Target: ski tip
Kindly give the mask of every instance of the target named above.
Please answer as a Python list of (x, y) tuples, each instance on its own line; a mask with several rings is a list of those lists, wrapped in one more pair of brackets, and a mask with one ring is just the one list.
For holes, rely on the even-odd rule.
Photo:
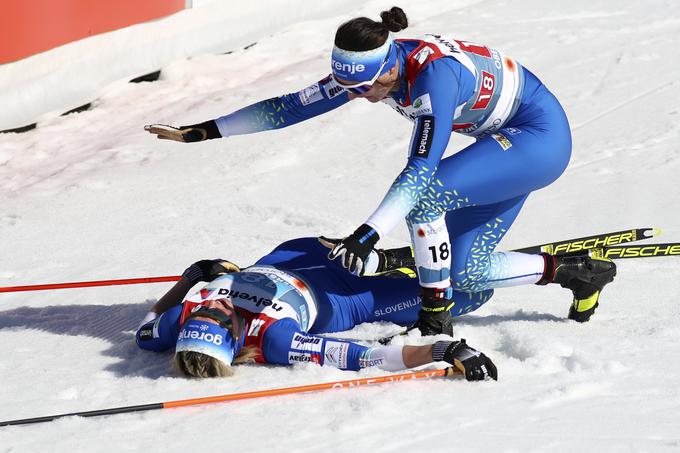
[(654, 227), (648, 228), (639, 228), (635, 230), (635, 234), (637, 238), (633, 242), (636, 240), (642, 240), (652, 238), (658, 236), (662, 233), (661, 229)]
[(634, 231), (637, 238), (630, 242), (639, 241), (645, 239), (649, 239), (661, 235), (661, 228), (651, 227), (653, 228), (638, 228)]

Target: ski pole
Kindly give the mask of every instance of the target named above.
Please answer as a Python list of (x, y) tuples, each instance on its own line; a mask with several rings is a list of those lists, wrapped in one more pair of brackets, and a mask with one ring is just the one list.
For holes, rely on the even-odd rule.
[(9, 292), (31, 291), (73, 288), (106, 286), (123, 285), (147, 283), (169, 282), (178, 281), (182, 276), (162, 276), (160, 277), (151, 277), (135, 278), (107, 280), (76, 282), (45, 284), (18, 286), (4, 287), (0, 287), (0, 293)]
[(409, 380), (434, 378), (439, 377), (462, 376), (462, 372), (456, 368), (448, 367), (448, 368), (436, 370), (418, 371), (407, 373), (324, 383), (240, 393), (155, 403), (131, 406), (125, 406), (99, 410), (69, 413), (39, 417), (6, 421), (0, 422), (0, 426), (27, 424), (46, 422), (69, 416), (91, 417), (152, 410), (174, 408), (188, 406), (208, 404), (248, 399), (311, 392), (371, 385), (390, 382), (401, 382)]

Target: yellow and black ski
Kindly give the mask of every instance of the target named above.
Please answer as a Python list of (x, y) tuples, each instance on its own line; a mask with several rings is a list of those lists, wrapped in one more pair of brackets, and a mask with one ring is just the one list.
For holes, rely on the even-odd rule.
[[(645, 248), (645, 256), (667, 256), (670, 254), (678, 254), (676, 249), (669, 249), (665, 255), (659, 254), (655, 254), (644, 247), (633, 246), (630, 251), (627, 251), (628, 246), (619, 246), (623, 244), (648, 239), (658, 236), (662, 232), (656, 228), (635, 228), (632, 229), (600, 234), (548, 243), (533, 246), (514, 250), (512, 251), (524, 253), (535, 254), (544, 252), (553, 255), (576, 254), (586, 254), (593, 250), (601, 250), (612, 255), (607, 258), (623, 258), (642, 257), (642, 255), (633, 256), (635, 253), (634, 249)], [(662, 253), (664, 250), (660, 250), (656, 253)], [(665, 244), (671, 246), (676, 244)], [(664, 244), (657, 244), (662, 247)], [(670, 253), (674, 251), (677, 253)]]
[(605, 247), (588, 250), (589, 256), (596, 258), (621, 259), (628, 258), (642, 258), (672, 256), (680, 256), (680, 241), (673, 243), (665, 243), (642, 245), (629, 245)]

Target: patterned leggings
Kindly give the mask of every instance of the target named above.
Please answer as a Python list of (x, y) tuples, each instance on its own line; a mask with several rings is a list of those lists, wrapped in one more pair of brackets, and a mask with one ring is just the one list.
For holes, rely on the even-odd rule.
[(543, 261), (541, 257), (510, 252), (494, 253), (495, 248), (514, 222), (530, 192), (547, 186), (559, 177), (567, 166), (571, 152), (571, 136), (567, 118), (558, 101), (548, 90), (543, 87), (532, 97), (532, 106), (520, 111), (505, 129), (480, 139), (454, 155), (442, 160), (430, 184), (406, 219), (414, 247), (420, 285), (431, 287), (447, 287), (451, 278), (455, 291), (478, 292), (497, 287), (535, 283), (542, 273)]

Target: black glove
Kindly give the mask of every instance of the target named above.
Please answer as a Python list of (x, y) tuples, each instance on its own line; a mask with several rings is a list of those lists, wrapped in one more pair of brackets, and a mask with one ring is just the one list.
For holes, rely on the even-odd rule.
[[(370, 275), (401, 279), (408, 278), (417, 278), (412, 248), (409, 246), (395, 249), (374, 249), (378, 260), (376, 268)], [(317, 238), (322, 245), (332, 250), (342, 240), (337, 238), (329, 238), (322, 236)]]
[(190, 281), (192, 285), (193, 285), (200, 281), (205, 281), (209, 282), (221, 275), (232, 272), (239, 272), (240, 268), (236, 265), (226, 260), (218, 259), (213, 260), (201, 260), (196, 262), (187, 268), (182, 275), (182, 276)]
[(219, 131), (215, 122), (211, 120), (206, 122), (185, 126), (181, 126), (177, 128), (170, 126), (159, 124), (146, 125), (144, 129), (149, 132), (156, 135), (158, 139), (172, 140), (182, 142), (194, 142), (203, 141), (209, 139), (221, 138), (222, 136)]
[(363, 223), (355, 232), (338, 242), (331, 251), (328, 256), (331, 261), (338, 257), (342, 257), (342, 265), (352, 273), (359, 275), (363, 275), (365, 261), (379, 239), (379, 236), (373, 228)]
[(466, 380), (471, 381), (485, 380), (492, 379), (497, 380), (497, 369), (490, 359), (482, 353), (467, 345), (464, 338), (459, 341), (439, 341), (433, 345), (432, 354), (433, 361), (445, 361), (454, 366), (464, 373)]

